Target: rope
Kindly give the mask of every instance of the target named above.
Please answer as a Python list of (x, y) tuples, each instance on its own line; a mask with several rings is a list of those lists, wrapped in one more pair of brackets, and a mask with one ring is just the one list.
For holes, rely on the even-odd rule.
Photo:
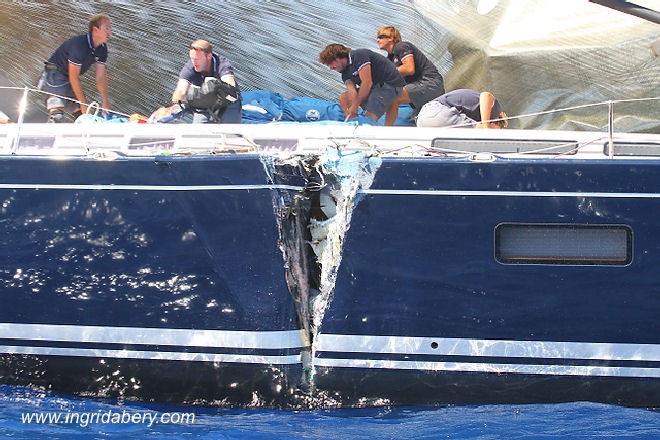
[[(483, 121), (484, 123), (497, 122), (505, 119), (510, 120), (549, 114), (557, 113), (591, 107), (604, 106), (609, 106), (613, 104), (618, 103), (641, 101), (647, 101), (660, 100), (660, 97), (652, 97), (650, 98), (636, 98), (612, 100), (589, 104), (580, 105), (558, 109), (537, 112), (511, 116), (507, 116), (507, 118), (500, 118)], [(453, 128), (466, 126), (470, 127), (474, 124), (459, 124), (451, 126)]]
[(90, 108), (96, 108), (96, 113), (101, 112), (111, 113), (126, 117), (130, 117), (131, 115), (114, 110), (106, 108), (101, 107), (96, 101), (89, 103), (84, 103), (80, 101), (73, 98), (52, 93), (31, 87), (0, 86), (0, 89), (25, 90), (32, 92), (42, 93), (41, 94), (66, 100), (73, 102), (79, 105), (86, 105), (88, 108), (87, 113), (90, 113)]

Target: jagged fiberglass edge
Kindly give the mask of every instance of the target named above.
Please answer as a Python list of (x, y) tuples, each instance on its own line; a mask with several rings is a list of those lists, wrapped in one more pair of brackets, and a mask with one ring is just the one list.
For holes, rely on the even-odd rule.
[(303, 372), (302, 385), (307, 392), (314, 392), (314, 343), (323, 321), (323, 317), (331, 300), (342, 255), (344, 238), (350, 226), (353, 210), (363, 196), (360, 190), (370, 188), (376, 173), (382, 162), (382, 158), (363, 151), (345, 151), (335, 148), (329, 148), (319, 154), (263, 155), (261, 159), (269, 179), (274, 184), (281, 184), (295, 176), (302, 178), (306, 186), (299, 192), (273, 190), (273, 204), (285, 266), (287, 284), (295, 304), (300, 323), (308, 340), (301, 345), (311, 348), (302, 352)]

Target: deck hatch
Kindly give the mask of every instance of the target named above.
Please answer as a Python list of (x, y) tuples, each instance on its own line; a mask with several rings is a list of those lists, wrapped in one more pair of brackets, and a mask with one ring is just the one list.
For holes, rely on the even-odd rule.
[(265, 151), (292, 151), (296, 149), (300, 140), (296, 138), (264, 138), (256, 139), (255, 137), (254, 142), (259, 145), (260, 150)]
[(153, 149), (170, 149), (174, 147), (175, 142), (175, 138), (170, 136), (163, 137), (161, 136), (143, 137), (145, 136), (140, 137), (136, 136), (131, 138), (128, 148), (132, 150)]
[(621, 225), (554, 224), (534, 224), (502, 223), (495, 228), (495, 257), (498, 262), (505, 264), (547, 264), (570, 265), (613, 265), (624, 266), (629, 264), (632, 260), (632, 231), (629, 226)]
[(18, 149), (48, 149), (52, 148), (55, 142), (55, 136), (21, 136), (18, 142)]
[(533, 140), (511, 139), (475, 139), (453, 138), (436, 138), (432, 140), (432, 147), (448, 153), (464, 152), (477, 153), (481, 152), (498, 153), (513, 153), (546, 154), (550, 155), (565, 154), (575, 154), (578, 147), (577, 141), (573, 140), (560, 139), (554, 140)]
[[(614, 156), (660, 156), (660, 143), (654, 142), (626, 142), (614, 141), (613, 146)], [(609, 142), (605, 142), (603, 151), (605, 155), (609, 155)]]

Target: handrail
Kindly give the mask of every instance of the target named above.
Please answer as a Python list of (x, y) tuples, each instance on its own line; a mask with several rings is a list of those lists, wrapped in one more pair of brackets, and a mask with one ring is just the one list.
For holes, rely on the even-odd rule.
[(609, 153), (609, 157), (611, 160), (614, 156), (614, 152), (613, 131), (613, 108), (614, 104), (613, 101), (608, 101), (608, 123)]

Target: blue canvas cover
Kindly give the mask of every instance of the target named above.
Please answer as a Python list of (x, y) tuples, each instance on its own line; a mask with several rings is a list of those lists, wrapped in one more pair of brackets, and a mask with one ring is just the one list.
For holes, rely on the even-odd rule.
[(283, 108), (282, 119), (288, 121), (308, 122), (325, 121), (345, 121), (345, 115), (338, 103), (316, 98), (297, 96), (285, 101)]
[(284, 102), (284, 98), (279, 93), (265, 90), (242, 91), (242, 123), (262, 123), (281, 120)]
[[(394, 123), (394, 126), (415, 126), (415, 122), (412, 120), (414, 113), (414, 109), (407, 104), (404, 104), (399, 106), (397, 118)], [(382, 115), (379, 119), (377, 125), (384, 125), (385, 119), (385, 115)]]

